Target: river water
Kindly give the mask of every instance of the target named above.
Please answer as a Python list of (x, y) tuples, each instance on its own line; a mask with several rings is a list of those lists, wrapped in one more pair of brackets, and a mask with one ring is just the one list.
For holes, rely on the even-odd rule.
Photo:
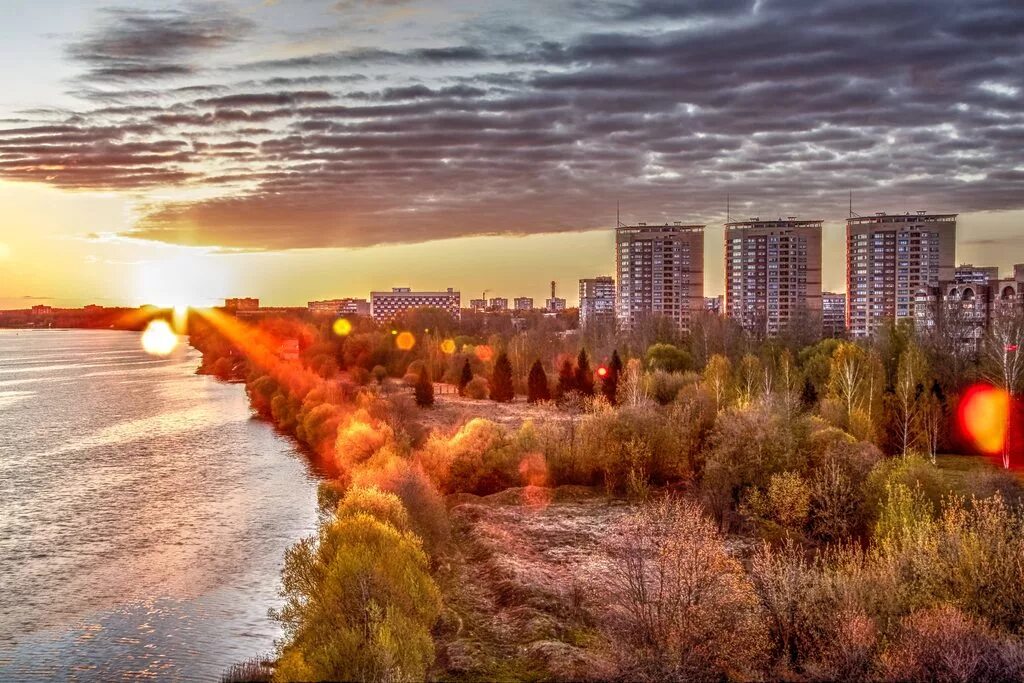
[(195, 375), (200, 354), (184, 345), (163, 360), (143, 353), (137, 333), (110, 331), (0, 330), (0, 680), (98, 680), (152, 678), (163, 680), (216, 680), (230, 664), (271, 650), (281, 631), (266, 612), (279, 604), (280, 569), (286, 547), (315, 529), (316, 478), (289, 440), (251, 417), (243, 387)]

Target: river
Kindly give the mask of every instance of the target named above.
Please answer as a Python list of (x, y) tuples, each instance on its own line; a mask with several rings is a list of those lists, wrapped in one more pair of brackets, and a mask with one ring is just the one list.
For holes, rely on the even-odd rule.
[(264, 423), (252, 419), (243, 387), (195, 374), (200, 354), (184, 344), (166, 359), (144, 354), (137, 333), (113, 331), (0, 330), (0, 680), (104, 680), (131, 678), (170, 680), (217, 680), (228, 665), (271, 650), (281, 631), (266, 613), (279, 604), (280, 571), (285, 549), (315, 528), (316, 477), (292, 443)]

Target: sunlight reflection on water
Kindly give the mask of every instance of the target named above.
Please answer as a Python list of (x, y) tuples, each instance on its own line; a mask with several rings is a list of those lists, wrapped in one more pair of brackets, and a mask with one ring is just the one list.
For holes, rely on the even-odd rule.
[(164, 360), (147, 360), (134, 333), (99, 331), (0, 332), (0, 372), (32, 367), (33, 380), (0, 392), (0, 680), (100, 679), (152, 676), (182, 680), (216, 680), (228, 664), (271, 649), (279, 631), (265, 613), (278, 603), (279, 572), (285, 548), (315, 526), (315, 481), (301, 456), (268, 426), (250, 419), (243, 388), (194, 375), (198, 354), (182, 348)]

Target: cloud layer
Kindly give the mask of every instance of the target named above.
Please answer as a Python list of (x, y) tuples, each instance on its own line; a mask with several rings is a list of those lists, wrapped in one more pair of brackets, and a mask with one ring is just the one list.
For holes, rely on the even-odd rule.
[[(571, 4), (521, 27), (504, 19), (451, 25), (448, 45), (424, 31), (421, 44), (397, 41), (278, 57), (237, 58), (228, 66), (207, 67), (210, 56), (241, 45), (258, 23), (196, 4), (164, 13), (107, 10), (96, 30), (67, 49), (85, 73), (75, 89), (85, 104), (78, 112), (59, 112), (0, 131), (0, 178), (135, 193), (142, 212), (131, 236), (174, 243), (260, 249), (369, 245), (479, 234), (567, 231), (609, 225), (616, 198), (635, 219), (719, 221), (727, 192), (740, 211), (840, 218), (850, 189), (862, 200), (862, 211), (918, 209), (964, 211), (1024, 208), (1024, 12), (1014, 0), (962, 2), (886, 0), (800, 2), (796, 0), (634, 0), (602, 5)], [(170, 191), (188, 199), (162, 200)]]

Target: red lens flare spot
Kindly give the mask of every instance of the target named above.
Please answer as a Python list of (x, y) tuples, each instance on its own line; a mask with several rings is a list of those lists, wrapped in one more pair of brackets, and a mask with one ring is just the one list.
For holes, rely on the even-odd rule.
[(970, 437), (978, 449), (988, 454), (1001, 454), (1007, 441), (1008, 422), (1011, 402), (1007, 392), (987, 384), (971, 387), (964, 395), (959, 407), (959, 420), (964, 433)]
[(602, 366), (597, 369), (597, 375), (602, 378), (604, 378), (608, 373), (608, 369), (603, 366)]
[(489, 362), (493, 357), (493, 349), (488, 345), (479, 345), (474, 348), (474, 353), (479, 360), (483, 362)]

